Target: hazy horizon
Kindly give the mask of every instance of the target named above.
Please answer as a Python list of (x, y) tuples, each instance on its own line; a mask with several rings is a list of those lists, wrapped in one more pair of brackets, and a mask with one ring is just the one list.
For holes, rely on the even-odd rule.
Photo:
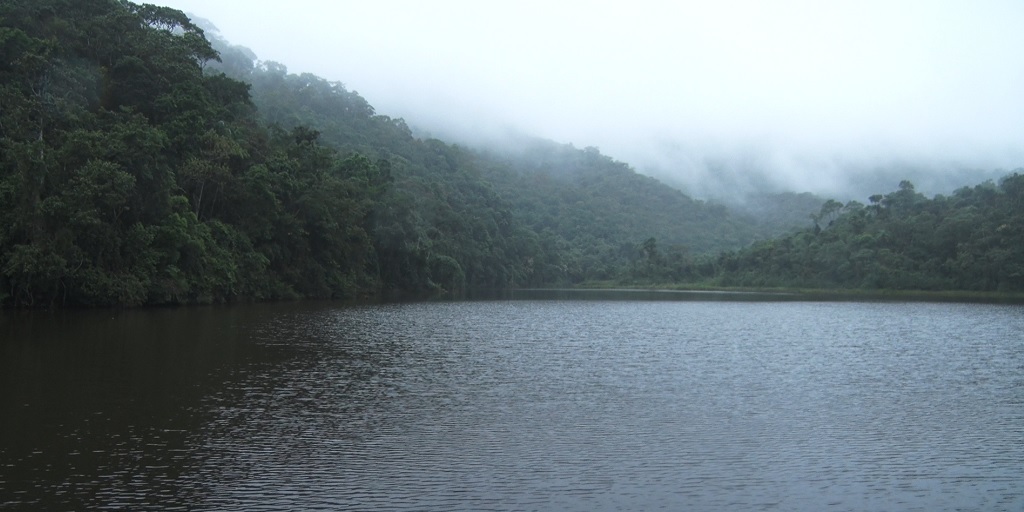
[(830, 194), (854, 188), (876, 174), (904, 169), (927, 182), (921, 190), (942, 192), (946, 182), (972, 184), (1024, 165), (1024, 61), (1015, 54), (1024, 44), (1024, 3), (1007, 1), (976, 2), (814, 2), (810, 1), (685, 3), (531, 2), (378, 2), (344, 3), (295, 0), (291, 2), (168, 0), (161, 2), (211, 21), (227, 41), (252, 49), (261, 60), (282, 62), (294, 73), (308, 72), (341, 82), (364, 97), (382, 114), (405, 118), (409, 124), (448, 140), (472, 144), (499, 143), (510, 133), (537, 136), (580, 147), (595, 146), (606, 154), (703, 197), (727, 190), (785, 189)]

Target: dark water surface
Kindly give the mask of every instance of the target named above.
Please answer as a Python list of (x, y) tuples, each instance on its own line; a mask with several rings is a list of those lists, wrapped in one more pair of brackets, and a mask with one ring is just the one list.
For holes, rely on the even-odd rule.
[(1024, 510), (1024, 307), (974, 304), (736, 301), (716, 297), (667, 300), (503, 300), (358, 306), (306, 303), (162, 310), (0, 314), (0, 510), (857, 510)]

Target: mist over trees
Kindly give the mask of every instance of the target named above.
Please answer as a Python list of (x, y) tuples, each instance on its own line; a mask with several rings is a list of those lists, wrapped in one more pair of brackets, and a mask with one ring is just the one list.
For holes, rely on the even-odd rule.
[[(281, 64), (259, 61), (252, 52), (221, 40), (174, 9), (114, 0), (13, 0), (0, 4), (0, 301), (6, 306), (185, 304), (309, 297), (334, 298), (455, 293), (468, 289), (568, 285), (590, 282), (829, 286), (1019, 290), (1021, 253), (1020, 176), (927, 200), (907, 186), (864, 207), (784, 194), (764, 197), (760, 209), (747, 214), (692, 198), (594, 150), (527, 139), (514, 151), (481, 151), (415, 136), (403, 120), (378, 114), (367, 101), (341, 84), (309, 74), (292, 74)], [(779, 240), (769, 238), (806, 227)]]

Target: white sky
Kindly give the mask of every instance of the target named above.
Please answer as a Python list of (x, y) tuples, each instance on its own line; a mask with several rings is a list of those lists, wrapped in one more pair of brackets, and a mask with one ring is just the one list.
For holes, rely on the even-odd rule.
[(762, 155), (763, 164), (787, 179), (801, 180), (818, 169), (829, 182), (842, 170), (822, 171), (837, 160), (858, 162), (922, 160), (940, 165), (1013, 168), (1024, 165), (1024, 1), (863, 0), (855, 1), (556, 1), (476, 1), (156, 0), (212, 21), (228, 41), (251, 48), (261, 59), (282, 62), (294, 73), (308, 72), (342, 82), (365, 97), (379, 111), (436, 132), (465, 135), (498, 133), (509, 128), (582, 147), (594, 146), (641, 169), (652, 166), (699, 178), (706, 162), (740, 153)]

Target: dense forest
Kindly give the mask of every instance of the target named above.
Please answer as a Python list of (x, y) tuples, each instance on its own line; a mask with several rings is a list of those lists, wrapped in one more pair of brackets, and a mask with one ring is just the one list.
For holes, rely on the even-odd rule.
[(1018, 292), (1024, 290), (1024, 175), (1017, 171), (1000, 180), (958, 189), (949, 196), (938, 195), (930, 199), (916, 192), (912, 183), (903, 180), (895, 192), (870, 196), (868, 204), (827, 201), (814, 216), (815, 226), (786, 237), (757, 243), (741, 251), (724, 253), (715, 259), (713, 266), (705, 266), (701, 277), (723, 286), (940, 290), (954, 290)]
[(507, 151), (475, 150), (415, 136), (403, 120), (378, 114), (362, 97), (339, 84), (310, 74), (293, 74), (205, 31), (178, 10), (117, 0), (7, 0), (0, 5), (0, 302), (8, 306), (184, 304), (308, 297), (352, 298), (397, 294), (425, 295), (481, 288), (569, 285), (595, 281), (623, 283), (698, 283), (728, 286), (811, 286), (1021, 290), (1021, 178), (1017, 176), (927, 200), (906, 184), (866, 206), (782, 195), (773, 201), (801, 207), (767, 209), (756, 217), (692, 198), (594, 150), (530, 139)]

